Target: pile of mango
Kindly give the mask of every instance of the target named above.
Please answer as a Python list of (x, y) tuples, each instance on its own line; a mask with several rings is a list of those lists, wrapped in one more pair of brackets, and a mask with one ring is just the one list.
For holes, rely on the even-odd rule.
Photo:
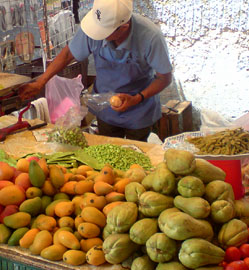
[(86, 263), (97, 266), (107, 263), (114, 264), (123, 264), (128, 261), (132, 270), (197, 269), (224, 269), (219, 265), (224, 259), (225, 249), (230, 246), (239, 246), (248, 241), (249, 205), (246, 199), (235, 200), (232, 186), (225, 182), (225, 172), (205, 160), (196, 158), (192, 153), (182, 150), (169, 149), (165, 152), (164, 159), (152, 172), (146, 172), (141, 166), (134, 164), (125, 172), (106, 164), (99, 172), (88, 165), (82, 165), (77, 168), (67, 169), (59, 164), (48, 165), (45, 159), (32, 157), (19, 159), (15, 168), (4, 162), (0, 162), (0, 244), (6, 244), (10, 246), (18, 246), (29, 251), (33, 255), (39, 255), (45, 259), (53, 261), (63, 261), (67, 264), (76, 266)]

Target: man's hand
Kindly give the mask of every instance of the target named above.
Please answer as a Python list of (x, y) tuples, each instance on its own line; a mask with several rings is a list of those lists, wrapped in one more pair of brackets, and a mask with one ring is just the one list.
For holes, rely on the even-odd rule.
[(121, 99), (122, 103), (121, 106), (117, 107), (111, 106), (113, 110), (120, 112), (122, 112), (126, 111), (129, 107), (137, 105), (141, 101), (141, 97), (137, 95), (133, 96), (128, 94), (125, 94), (121, 93), (123, 94), (119, 94), (115, 95), (117, 96)]
[(38, 94), (39, 94), (42, 89), (43, 85), (35, 81), (36, 82), (29, 83), (22, 86), (18, 89), (18, 94), (22, 101), (23, 100), (29, 99), (31, 98)]

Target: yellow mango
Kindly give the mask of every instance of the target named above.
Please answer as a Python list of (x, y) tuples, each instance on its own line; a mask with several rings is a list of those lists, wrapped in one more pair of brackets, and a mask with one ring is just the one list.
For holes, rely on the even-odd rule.
[(44, 194), (48, 196), (54, 196), (56, 193), (57, 192), (55, 187), (53, 185), (51, 181), (50, 180), (46, 180), (44, 183), (44, 184), (41, 189), (43, 193)]
[(61, 188), (64, 184), (65, 183), (65, 179), (63, 171), (63, 169), (55, 165), (54, 165), (49, 168), (49, 176), (50, 180), (55, 188), (57, 189)]
[(38, 216), (36, 220), (36, 227), (41, 230), (44, 230), (53, 231), (57, 224), (57, 223), (54, 217), (49, 216), (42, 214)]
[(65, 252), (63, 256), (63, 261), (68, 264), (71, 265), (78, 266), (84, 264), (86, 260), (86, 256), (85, 252), (84, 252), (80, 250), (69, 250)]
[(68, 231), (72, 233), (73, 233), (73, 229), (70, 227), (62, 227), (58, 229), (57, 229), (55, 233), (53, 235), (53, 244), (60, 244), (60, 241), (59, 240), (58, 235), (60, 231)]
[(78, 229), (78, 231), (82, 237), (87, 238), (94, 238), (100, 235), (100, 228), (95, 224), (87, 222), (82, 222), (84, 223), (79, 224)]
[(37, 197), (42, 197), (43, 194), (41, 189), (37, 187), (29, 187), (26, 191), (26, 197), (27, 199), (31, 199)]
[(60, 203), (56, 204), (55, 209), (55, 215), (59, 217), (69, 216), (73, 214), (74, 212), (74, 203), (70, 201), (67, 201), (63, 202), (58, 202)]
[(97, 245), (101, 245), (103, 244), (103, 240), (100, 238), (90, 238), (88, 239), (83, 239), (80, 241), (81, 249), (82, 251), (86, 252), (92, 248), (93, 247)]
[(72, 233), (68, 231), (60, 231), (58, 234), (58, 239), (60, 243), (61, 244), (70, 249), (76, 250), (80, 249), (80, 243), (76, 236)]
[(87, 222), (93, 223), (102, 228), (106, 225), (106, 218), (104, 214), (98, 209), (95, 207), (88, 206), (88, 207), (83, 208), (81, 214), (82, 218)]
[(15, 229), (17, 229), (23, 227), (29, 226), (31, 221), (31, 215), (28, 213), (22, 212), (18, 212), (16, 213), (15, 213), (5, 217), (3, 220), (4, 225), (5, 225), (10, 228)]
[(105, 263), (106, 262), (105, 257), (105, 255), (102, 249), (102, 245), (98, 245), (93, 247), (86, 253), (86, 260), (88, 264), (97, 266)]
[(90, 180), (82, 180), (78, 182), (77, 182), (75, 186), (75, 193), (78, 195), (82, 195), (87, 192), (92, 192), (93, 190), (94, 181)]
[(33, 242), (35, 237), (38, 233), (40, 230), (37, 228), (33, 228), (31, 229), (25, 233), (21, 239), (19, 241), (19, 245), (24, 248), (27, 248), (28, 249)]
[(32, 255), (41, 255), (39, 254), (43, 251), (42, 250), (51, 245), (53, 240), (52, 235), (49, 231), (45, 230), (41, 230), (43, 231), (38, 232), (34, 239), (33, 243), (29, 246), (29, 249)]
[(74, 219), (72, 217), (68, 216), (63, 216), (65, 217), (61, 217), (58, 221), (58, 225), (60, 228), (63, 227), (69, 227), (74, 228), (75, 224)]
[(53, 244), (55, 245), (51, 245), (48, 247), (44, 248), (41, 252), (40, 256), (45, 259), (53, 261), (59, 261), (63, 259), (63, 255), (67, 250), (68, 249), (64, 246), (60, 244)]

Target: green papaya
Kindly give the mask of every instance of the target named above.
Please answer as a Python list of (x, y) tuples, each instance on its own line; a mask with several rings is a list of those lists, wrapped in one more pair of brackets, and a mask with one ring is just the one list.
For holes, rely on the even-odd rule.
[(25, 200), (20, 206), (19, 209), (19, 211), (29, 213), (32, 217), (36, 216), (40, 213), (42, 205), (42, 199), (40, 197), (36, 197), (34, 198)]
[(29, 176), (31, 184), (35, 187), (39, 187), (38, 188), (42, 187), (46, 179), (45, 173), (44, 172), (36, 160), (31, 160), (29, 166)]
[(17, 229), (23, 227), (29, 226), (31, 221), (31, 215), (28, 213), (22, 212), (18, 212), (11, 215), (5, 217), (3, 221), (6, 226), (13, 229)]
[(8, 240), (12, 233), (11, 229), (6, 226), (7, 225), (1, 224), (0, 225), (0, 244), (5, 244), (9, 241)]
[(8, 240), (8, 243), (6, 243), (10, 246), (19, 246), (19, 241), (29, 229), (28, 227), (22, 227), (17, 229), (13, 232)]

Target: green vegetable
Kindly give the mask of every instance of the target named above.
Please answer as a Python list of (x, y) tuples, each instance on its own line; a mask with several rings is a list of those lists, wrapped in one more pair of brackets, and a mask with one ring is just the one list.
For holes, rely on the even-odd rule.
[(142, 153), (137, 152), (132, 149), (116, 145), (110, 144), (103, 144), (101, 145), (93, 145), (86, 148), (84, 150), (87, 154), (93, 157), (97, 160), (99, 164), (110, 164), (114, 168), (126, 171), (133, 164), (138, 164), (144, 168), (146, 170), (150, 170), (152, 167), (151, 161), (150, 161), (149, 157)]
[(16, 159), (13, 158), (8, 155), (4, 150), (0, 149), (0, 161), (8, 163), (10, 166), (16, 167), (16, 163), (17, 163)]
[(48, 142), (56, 142), (69, 145), (78, 146), (82, 148), (87, 147), (88, 145), (84, 135), (81, 129), (78, 127), (73, 128), (69, 129), (65, 129), (57, 127), (53, 129), (52, 132), (48, 133)]

